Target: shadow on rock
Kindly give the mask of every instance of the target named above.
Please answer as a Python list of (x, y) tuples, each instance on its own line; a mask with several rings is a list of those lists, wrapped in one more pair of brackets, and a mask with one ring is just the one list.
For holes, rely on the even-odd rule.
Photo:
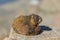
[(47, 26), (41, 25), (43, 26), (39, 26), (41, 30), (40, 29), (39, 34), (43, 33), (45, 31), (51, 31), (53, 29)]

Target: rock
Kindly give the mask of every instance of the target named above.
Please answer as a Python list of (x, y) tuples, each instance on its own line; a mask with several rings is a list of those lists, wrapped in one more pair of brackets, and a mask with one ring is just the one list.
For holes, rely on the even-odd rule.
[(12, 40), (12, 39), (7, 37), (3, 40)]

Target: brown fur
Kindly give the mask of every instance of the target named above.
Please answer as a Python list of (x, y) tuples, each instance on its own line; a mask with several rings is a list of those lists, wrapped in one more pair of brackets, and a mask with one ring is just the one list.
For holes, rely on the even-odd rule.
[(13, 28), (15, 31), (16, 32), (20, 34), (27, 35), (37, 35), (40, 30), (39, 26), (38, 25), (40, 22), (41, 24), (42, 18), (40, 16), (33, 14), (32, 14), (28, 16), (23, 16), (25, 15), (17, 17), (14, 21), (13, 24)]

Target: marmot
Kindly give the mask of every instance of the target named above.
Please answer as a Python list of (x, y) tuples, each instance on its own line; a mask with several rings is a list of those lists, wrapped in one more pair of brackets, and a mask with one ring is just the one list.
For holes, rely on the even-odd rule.
[(16, 33), (24, 35), (37, 35), (39, 33), (40, 29), (41, 28), (37, 25), (42, 22), (42, 18), (39, 16), (35, 14), (32, 14), (27, 16), (23, 15), (22, 15), (16, 18), (13, 23), (13, 29), (14, 29)]

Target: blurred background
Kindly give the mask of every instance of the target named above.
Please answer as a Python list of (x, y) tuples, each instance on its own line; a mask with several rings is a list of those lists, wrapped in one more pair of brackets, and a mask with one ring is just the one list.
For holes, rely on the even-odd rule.
[[(0, 40), (3, 40), (5, 37), (9, 36), (10, 29), (12, 26), (13, 21), (17, 16), (19, 16), (19, 15), (27, 15), (28, 14), (34, 13), (37, 14), (42, 17), (43, 20), (42, 23), (40, 25), (47, 25), (47, 26), (51, 26), (52, 29), (56, 29), (57, 28), (58, 30), (60, 30), (60, 0), (40, 0), (38, 5), (35, 5), (39, 7), (36, 7), (34, 6), (31, 8), (28, 4), (30, 0), (0, 0)], [(57, 33), (60, 33), (60, 31), (57, 31)], [(35, 11), (32, 10), (33, 7)], [(60, 34), (58, 34), (60, 38)], [(35, 7), (35, 8), (34, 7)], [(33, 11), (33, 12), (32, 11)]]

